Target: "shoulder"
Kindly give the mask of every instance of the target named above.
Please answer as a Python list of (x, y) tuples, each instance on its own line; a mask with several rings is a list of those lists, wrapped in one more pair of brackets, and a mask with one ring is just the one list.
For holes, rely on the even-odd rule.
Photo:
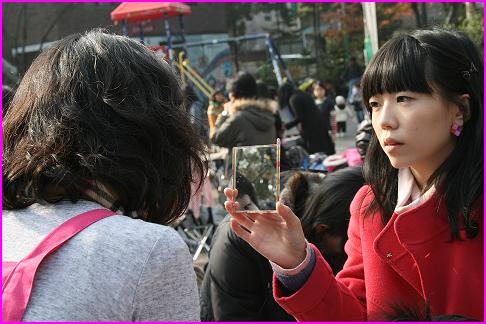
[(199, 321), (200, 314), (196, 276), (193, 268), (192, 261), (188, 248), (176, 231), (169, 227), (153, 224), (146, 225), (155, 225), (140, 230), (141, 234), (149, 237), (144, 243), (146, 248), (140, 252), (143, 257), (136, 287), (136, 292), (133, 301), (134, 314), (137, 314), (134, 321)]
[(260, 110), (274, 114), (278, 111), (278, 104), (275, 102), (270, 100), (252, 99), (241, 99), (235, 101), (231, 106), (231, 111), (234, 113), (243, 112), (249, 109), (256, 109)]
[(107, 218), (95, 224), (86, 235), (96, 235), (104, 238), (104, 244), (123, 246), (123, 253), (127, 255), (132, 254), (134, 258), (144, 255), (147, 256), (150, 252), (150, 257), (159, 256), (167, 261), (173, 260), (172, 256), (180, 253), (189, 254), (188, 249), (182, 238), (172, 227), (150, 223), (137, 219), (133, 219), (129, 217), (120, 215)]
[(350, 211), (352, 215), (355, 214), (364, 214), (364, 213), (373, 200), (374, 199), (374, 195), (372, 190), (370, 186), (369, 185), (365, 185), (359, 189), (351, 203), (350, 207)]

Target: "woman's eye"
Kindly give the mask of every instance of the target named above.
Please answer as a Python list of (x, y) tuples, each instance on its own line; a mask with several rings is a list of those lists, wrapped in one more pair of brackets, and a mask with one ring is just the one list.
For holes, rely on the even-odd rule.
[(369, 102), (370, 107), (373, 108), (377, 108), (379, 105), (379, 103), (375, 101), (370, 101), (372, 102)]
[(398, 96), (397, 98), (397, 102), (407, 102), (412, 100), (413, 98), (406, 96)]

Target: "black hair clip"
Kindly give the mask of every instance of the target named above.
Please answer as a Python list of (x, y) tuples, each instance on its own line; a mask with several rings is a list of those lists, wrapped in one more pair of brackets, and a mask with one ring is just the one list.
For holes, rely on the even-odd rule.
[(473, 73), (477, 73), (478, 71), (475, 66), (473, 62), (472, 61), (469, 70), (466, 70), (461, 72), (463, 77), (466, 81), (470, 81), (471, 77)]

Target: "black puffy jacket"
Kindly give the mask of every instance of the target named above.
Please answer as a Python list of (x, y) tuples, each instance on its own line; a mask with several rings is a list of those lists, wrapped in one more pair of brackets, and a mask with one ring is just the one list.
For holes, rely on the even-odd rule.
[(210, 253), (210, 259), (200, 291), (201, 321), (296, 321), (285, 312), (274, 300), (272, 293), (272, 270), (268, 260), (258, 253), (247, 243), (238, 237), (230, 228), (229, 223), (230, 218), (228, 215), (219, 225), (213, 237), (213, 241)]

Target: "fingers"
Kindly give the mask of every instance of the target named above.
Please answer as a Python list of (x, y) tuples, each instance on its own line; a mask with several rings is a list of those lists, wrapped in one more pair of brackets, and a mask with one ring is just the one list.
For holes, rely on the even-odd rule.
[(237, 208), (237, 202), (229, 201), (225, 201), (224, 204), (224, 206), (228, 213), (230, 213), (232, 215), (236, 212)]
[(297, 224), (301, 225), (300, 224), (300, 220), (299, 219), (288, 206), (284, 205), (283, 203), (279, 201), (276, 206), (277, 212), (289, 226), (294, 226)]
[(224, 191), (225, 196), (230, 200), (231, 200), (235, 201), (238, 195), (238, 190), (236, 189), (229, 188), (225, 188)]
[(251, 236), (250, 232), (249, 232), (241, 227), (241, 226), (235, 219), (231, 219), (230, 226), (233, 231), (241, 238), (249, 243), (250, 238)]

